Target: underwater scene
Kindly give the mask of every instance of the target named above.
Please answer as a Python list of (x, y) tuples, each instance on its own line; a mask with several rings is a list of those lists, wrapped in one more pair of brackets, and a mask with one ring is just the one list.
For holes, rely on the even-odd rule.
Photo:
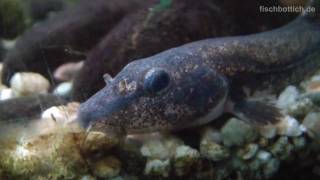
[(230, 180), (288, 180), (320, 179), (320, 0), (112, 0), (0, 0), (0, 180), (100, 180), (104, 179), (119, 180), (169, 179)]

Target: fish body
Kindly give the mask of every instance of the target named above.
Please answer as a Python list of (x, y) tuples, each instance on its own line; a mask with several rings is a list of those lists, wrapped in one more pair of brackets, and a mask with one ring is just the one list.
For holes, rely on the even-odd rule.
[(291, 83), (300, 81), (320, 67), (320, 25), (319, 8), (320, 1), (316, 0), (309, 5), (315, 7), (315, 13), (306, 13), (284, 27), (267, 32), (244, 36), (208, 39), (187, 44), (179, 47), (173, 48), (153, 56), (131, 62), (119, 72), (115, 78), (106, 77), (107, 86), (81, 105), (79, 112), (80, 123), (84, 126), (103, 131), (123, 131), (127, 133), (140, 133), (164, 130), (178, 130), (193, 126), (205, 124), (215, 119), (226, 112), (230, 112), (244, 120), (256, 124), (276, 123), (283, 116), (277, 108), (263, 102), (251, 101), (250, 97), (254, 92), (267, 89), (275, 92)]

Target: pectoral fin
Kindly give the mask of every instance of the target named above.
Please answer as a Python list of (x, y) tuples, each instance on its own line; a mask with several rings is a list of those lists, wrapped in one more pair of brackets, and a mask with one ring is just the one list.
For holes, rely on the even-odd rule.
[(243, 120), (252, 124), (256, 125), (260, 125), (275, 124), (281, 120), (284, 116), (280, 109), (269, 103), (261, 102), (257, 101), (243, 100), (244, 101), (237, 102), (233, 104), (233, 107), (231, 111), (234, 115)]

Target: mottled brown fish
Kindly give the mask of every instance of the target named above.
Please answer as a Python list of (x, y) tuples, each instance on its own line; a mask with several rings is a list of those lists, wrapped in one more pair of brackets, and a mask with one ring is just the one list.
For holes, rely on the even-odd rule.
[(113, 80), (110, 76), (104, 75), (108, 85), (80, 106), (79, 119), (82, 125), (86, 128), (90, 127), (96, 130), (107, 131), (123, 131), (127, 133), (139, 133), (163, 130), (177, 130), (197, 125), (201, 125), (213, 120), (226, 112), (230, 112), (248, 122), (259, 125), (277, 122), (282, 116), (279, 110), (271, 105), (250, 99), (253, 92), (267, 89), (271, 92), (275, 92), (291, 83), (300, 81), (320, 68), (320, 0), (313, 0), (308, 7), (315, 8), (313, 12), (304, 13), (294, 21), (284, 27), (270, 31), (251, 35), (222, 38), (208, 39), (187, 44), (176, 48), (170, 49), (154, 56), (130, 62)]

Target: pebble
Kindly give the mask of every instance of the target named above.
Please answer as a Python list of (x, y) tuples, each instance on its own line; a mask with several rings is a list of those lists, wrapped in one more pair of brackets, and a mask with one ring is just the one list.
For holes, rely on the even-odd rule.
[(285, 118), (283, 119), (276, 125), (277, 129), (277, 134), (292, 137), (300, 136), (303, 132), (303, 127), (302, 129), (298, 121), (294, 118), (290, 116), (285, 116)]
[(272, 125), (266, 125), (264, 126), (258, 127), (259, 132), (261, 136), (265, 138), (270, 139), (274, 138), (277, 134), (277, 130), (276, 126)]
[(92, 170), (94, 175), (100, 178), (111, 178), (115, 177), (119, 174), (121, 166), (121, 162), (116, 158), (112, 156), (108, 156), (108, 157), (103, 158), (94, 163)]
[(265, 163), (269, 161), (272, 157), (271, 153), (268, 152), (263, 150), (260, 150), (257, 154), (257, 159), (258, 159), (263, 163)]
[(258, 131), (252, 126), (236, 118), (231, 118), (223, 127), (221, 130), (222, 137), (223, 139), (223, 143), (224, 145), (229, 147), (232, 146), (239, 146), (252, 142), (258, 138)]
[(154, 159), (152, 160), (148, 160), (146, 164), (145, 171), (144, 171), (146, 175), (154, 175), (158, 176), (167, 177), (169, 176), (170, 166), (170, 160), (168, 159), (164, 160)]
[(277, 105), (276, 103), (277, 107), (278, 107), (284, 110), (287, 110), (289, 106), (296, 102), (299, 97), (300, 93), (296, 86), (289, 86), (283, 91), (282, 91), (278, 98)]
[(14, 98), (15, 96), (13, 91), (11, 90), (13, 89), (5, 88), (3, 89), (1, 89), (0, 92), (0, 101), (8, 100)]
[(229, 157), (230, 155), (230, 153), (228, 149), (219, 144), (214, 141), (210, 141), (210, 140), (205, 139), (201, 141), (200, 146), (200, 152), (201, 156), (202, 156), (210, 160), (215, 161), (220, 161), (225, 159)]
[(15, 95), (20, 96), (24, 96), (36, 94), (43, 94), (48, 93), (48, 92), (50, 85), (49, 81), (44, 77), (41, 75), (37, 73), (27, 72), (23, 72), (21, 73), (17, 73), (11, 78), (10, 82), (10, 86), (12, 89)]
[(200, 156), (199, 152), (197, 150), (185, 145), (183, 145), (178, 147), (177, 146), (176, 152), (174, 156), (174, 166), (176, 175), (181, 176), (182, 176), (190, 172), (192, 166), (199, 160)]
[(77, 117), (77, 111), (80, 105), (80, 104), (76, 102), (72, 102), (70, 103), (69, 103), (65, 106), (54, 106), (46, 110), (42, 113), (41, 118), (45, 120), (52, 120), (61, 125), (66, 125), (64, 124), (69, 123), (75, 121)]
[(308, 135), (312, 138), (320, 138), (320, 112), (311, 112), (305, 117), (302, 124), (307, 130)]
[(153, 159), (169, 159), (174, 156), (177, 147), (183, 144), (184, 143), (180, 140), (176, 138), (170, 137), (165, 137), (161, 139), (154, 139), (146, 141), (141, 148), (140, 151), (143, 156), (146, 157)]
[(90, 131), (92, 132), (89, 132), (82, 147), (85, 152), (92, 152), (103, 151), (103, 152), (110, 149), (120, 143), (120, 139), (114, 136), (108, 136), (107, 134), (100, 132)]
[(299, 99), (287, 107), (287, 114), (292, 116), (295, 117), (303, 117), (315, 108), (315, 107), (312, 100), (309, 98), (299, 98)]
[(256, 154), (258, 152), (259, 148), (260, 147), (256, 144), (249, 144), (247, 145), (243, 148), (238, 151), (237, 154), (241, 159), (246, 160), (252, 159)]
[(66, 98), (70, 97), (72, 89), (72, 82), (64, 82), (60, 84), (54, 89), (53, 94), (59, 96)]

